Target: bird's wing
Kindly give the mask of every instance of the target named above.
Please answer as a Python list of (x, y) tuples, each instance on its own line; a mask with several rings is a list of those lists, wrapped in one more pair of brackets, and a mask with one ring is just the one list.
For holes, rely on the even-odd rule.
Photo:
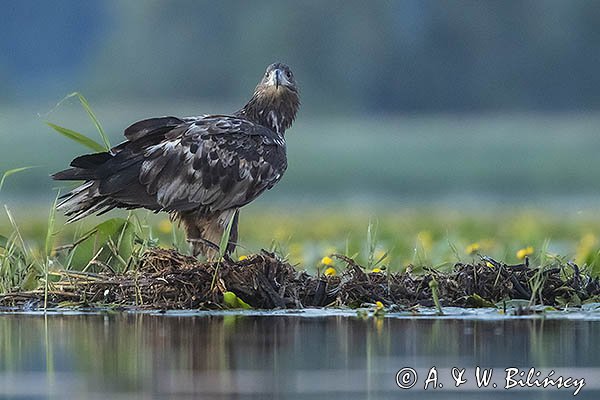
[(139, 121), (126, 128), (124, 132), (125, 137), (131, 142), (135, 141), (145, 136), (157, 134), (163, 134), (185, 122), (184, 119), (170, 116), (164, 117), (152, 118)]
[(212, 211), (223, 210), (244, 205), (251, 201), (265, 190), (271, 188), (281, 177), (286, 168), (285, 143), (282, 138), (267, 128), (244, 119), (230, 116), (209, 116), (189, 121), (166, 133), (163, 140), (145, 149), (139, 176), (140, 183), (145, 186), (149, 195), (154, 197), (165, 211), (182, 211), (203, 207)]

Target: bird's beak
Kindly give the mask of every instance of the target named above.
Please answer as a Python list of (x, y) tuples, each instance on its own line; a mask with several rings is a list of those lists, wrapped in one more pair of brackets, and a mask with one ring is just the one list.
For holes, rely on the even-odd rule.
[(274, 72), (274, 76), (275, 84), (276, 89), (278, 89), (282, 80), (282, 72), (280, 69), (276, 69)]

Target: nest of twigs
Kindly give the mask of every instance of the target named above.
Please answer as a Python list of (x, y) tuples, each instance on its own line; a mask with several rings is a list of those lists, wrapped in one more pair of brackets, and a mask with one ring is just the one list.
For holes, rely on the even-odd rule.
[(333, 255), (348, 266), (339, 276), (316, 276), (300, 271), (274, 254), (264, 251), (241, 261), (234, 261), (227, 258), (219, 262), (202, 262), (174, 251), (155, 248), (147, 251), (141, 259), (138, 268), (124, 273), (87, 273), (68, 271), (57, 273), (60, 281), (52, 283), (47, 291), (41, 290), (0, 295), (0, 306), (25, 308), (71, 306), (96, 307), (119, 307), (137, 309), (218, 309), (227, 307), (223, 294), (230, 291), (250, 306), (259, 309), (319, 307), (358, 307), (379, 302), (387, 306), (409, 307), (434, 305), (433, 289), (437, 291), (441, 306), (477, 307), (490, 306), (504, 300), (525, 299), (535, 303), (555, 306), (567, 303), (574, 305), (600, 295), (600, 282), (583, 274), (575, 264), (532, 268), (527, 263), (510, 266), (483, 256), (479, 263), (469, 264), (457, 263), (452, 272), (446, 273), (426, 269), (424, 273), (414, 274), (410, 272), (367, 272), (353, 260), (340, 255)]

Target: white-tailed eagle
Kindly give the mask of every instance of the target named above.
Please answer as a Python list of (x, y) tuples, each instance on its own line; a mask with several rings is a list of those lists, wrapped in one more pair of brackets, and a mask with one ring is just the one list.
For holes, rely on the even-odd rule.
[(114, 208), (134, 209), (144, 208), (157, 212), (166, 211), (183, 224), (195, 255), (203, 254), (210, 258), (216, 254), (215, 245), (219, 244), (224, 231), (230, 220), (234, 218), (227, 251), (231, 252), (236, 246), (239, 209), (253, 200), (280, 180), (287, 167), (285, 132), (292, 125), (299, 107), (298, 90), (293, 73), (287, 65), (276, 63), (269, 66), (247, 104), (232, 115), (206, 115), (198, 117), (159, 117), (136, 122), (124, 131), (127, 140), (106, 152), (80, 156), (71, 161), (71, 168), (52, 175), (55, 180), (81, 180), (85, 182), (64, 196), (58, 206), (73, 222), (95, 213), (100, 215)]

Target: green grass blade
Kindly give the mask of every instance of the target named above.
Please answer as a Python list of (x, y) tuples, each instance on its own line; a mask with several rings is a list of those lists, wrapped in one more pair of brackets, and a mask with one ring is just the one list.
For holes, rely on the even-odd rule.
[(372, 269), (374, 265), (375, 252), (377, 247), (377, 236), (378, 222), (375, 222), (370, 218), (367, 230), (367, 252), (368, 250), (367, 259), (367, 265), (369, 269)]
[(20, 230), (9, 209), (5, 204), (4, 207), (6, 214), (13, 229), (13, 231), (17, 238), (21, 247), (23, 253), (25, 254), (27, 249), (27, 246), (21, 234)]
[[(91, 108), (88, 101), (80, 92), (74, 92), (67, 95), (56, 104), (56, 105), (46, 116), (53, 112), (57, 109), (66, 101), (76, 96), (81, 105), (84, 109), (101, 137), (104, 144), (103, 146), (92, 140), (86, 137), (89, 141), (91, 141), (95, 143), (102, 148), (100, 150), (95, 147), (95, 151), (108, 151), (111, 147), (109, 139), (104, 130), (97, 117)], [(81, 143), (80, 141), (75, 139), (77, 141)], [(80, 134), (80, 136), (85, 136)], [(63, 132), (59, 132), (63, 134)]]
[(429, 286), (431, 290), (434, 303), (437, 310), (437, 314), (440, 315), (444, 315), (443, 310), (440, 303), (438, 291), (439, 285), (436, 279), (432, 275), (432, 279), (429, 283)]
[(223, 258), (226, 252), (227, 247), (229, 243), (230, 236), (234, 220), (235, 220), (235, 211), (228, 222), (227, 226), (222, 235), (219, 246), (219, 253), (221, 259)]
[(218, 272), (219, 267), (226, 253), (232, 228), (236, 215), (237, 211), (233, 213), (228, 222), (228, 224), (221, 237), (219, 247), (219, 260), (217, 263), (213, 276), (210, 289), (213, 290)]
[(35, 166), (25, 166), (27, 167), (22, 167), (9, 170), (5, 171), (0, 179), (0, 190), (1, 192), (3, 186), (6, 179), (7, 178), (12, 175), (29, 169), (35, 168)]
[(47, 228), (45, 242), (45, 247), (46, 265), (48, 265), (50, 257), (51, 257), (53, 248), (55, 231), (54, 233), (56, 217), (56, 208), (60, 194), (60, 191), (58, 191), (49, 213), (48, 218), (47, 224)]
[(46, 121), (46, 124), (62, 135), (76, 142), (93, 150), (97, 152), (104, 152), (108, 149), (97, 142), (82, 134), (66, 128), (57, 125)]
[(388, 251), (385, 251), (383, 255), (382, 255), (374, 262), (372, 268), (376, 267), (381, 263), (388, 257), (389, 253)]
[(54, 238), (55, 232), (54, 234), (56, 215), (56, 206), (60, 195), (60, 191), (57, 191), (57, 193), (48, 216), (47, 228), (45, 242), (44, 266), (43, 264), (44, 272), (44, 311), (47, 307), (48, 294), (49, 286), (49, 270), (53, 248)]
[(110, 142), (103, 128), (95, 114), (91, 108), (87, 100), (83, 95), (78, 92), (75, 92), (70, 95), (77, 96), (82, 106), (85, 110), (95, 126), (103, 141), (104, 142), (105, 150), (109, 150), (111, 147)]

